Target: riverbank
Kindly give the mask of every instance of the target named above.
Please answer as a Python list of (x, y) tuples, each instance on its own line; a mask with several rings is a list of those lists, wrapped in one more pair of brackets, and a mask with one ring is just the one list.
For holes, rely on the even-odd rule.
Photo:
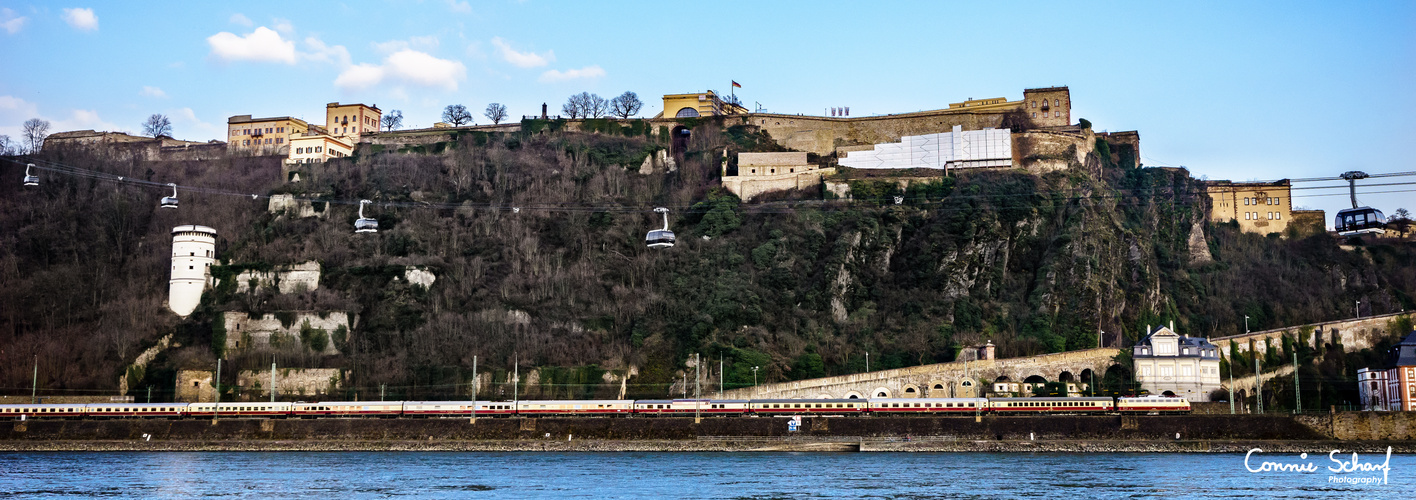
[(242, 418), (167, 420), (31, 420), (0, 423), (0, 451), (340, 451), (365, 450), (472, 451), (946, 451), (1019, 452), (1244, 452), (1256, 446), (1270, 452), (1325, 452), (1329, 450), (1383, 451), (1390, 445), (1396, 453), (1416, 453), (1416, 426), (1408, 414), (1385, 414), (1118, 416), (1044, 416), (803, 418), (794, 431), (786, 418), (656, 418), (315, 419), (311, 420)]
[(347, 452), (351, 451), (466, 452), (823, 452), (906, 452), (1071, 453), (1244, 453), (1257, 447), (1269, 454), (1325, 453), (1332, 451), (1383, 454), (1389, 445), (1395, 454), (1416, 454), (1416, 442), (1365, 442), (1285, 440), (1281, 441), (1149, 441), (1127, 442), (1111, 440), (986, 441), (943, 440), (921, 437), (910, 441), (842, 440), (775, 442), (739, 442), (710, 440), (572, 440), (410, 441), (59, 441), (0, 442), (0, 452), (199, 452), (222, 451), (263, 452)]

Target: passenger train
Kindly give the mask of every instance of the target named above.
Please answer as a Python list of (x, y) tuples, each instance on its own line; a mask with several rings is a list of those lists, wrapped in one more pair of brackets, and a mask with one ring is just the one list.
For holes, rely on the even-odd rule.
[(1189, 414), (1192, 408), (1186, 399), (1177, 397), (1146, 396), (1142, 397), (1022, 398), (804, 399), (715, 400), (711, 399), (631, 400), (427, 401), (171, 403), (35, 404), (0, 404), (0, 418), (19, 420), (28, 419), (194, 418), (233, 417), (294, 418), (377, 418), (590, 416), (594, 417), (721, 416), (806, 416), (971, 415), (1036, 415), (1057, 414), (1084, 415)]

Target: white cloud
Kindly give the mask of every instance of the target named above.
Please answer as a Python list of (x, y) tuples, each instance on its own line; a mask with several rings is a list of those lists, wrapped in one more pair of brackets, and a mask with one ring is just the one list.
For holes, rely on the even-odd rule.
[(332, 63), (342, 68), (351, 65), (351, 57), (347, 48), (341, 45), (327, 45), (317, 37), (311, 36), (305, 38), (304, 42), (307, 52), (303, 52), (299, 54), (301, 59), (309, 61)]
[(447, 2), (452, 12), (458, 13), (469, 14), (473, 12), (469, 2), (465, 1), (449, 0)]
[(0, 28), (3, 28), (7, 33), (12, 35), (20, 31), (25, 23), (28, 21), (28, 17), (22, 16), (17, 16), (14, 10), (7, 8), (0, 8)]
[(492, 44), (496, 46), (503, 59), (513, 65), (523, 68), (527, 68), (544, 66), (555, 59), (553, 51), (547, 51), (545, 55), (540, 55), (533, 52), (519, 52), (515, 50), (501, 38), (497, 37), (492, 39)]
[(381, 65), (363, 63), (346, 68), (334, 81), (337, 86), (348, 89), (361, 89), (387, 82), (412, 84), (418, 86), (443, 88), (449, 90), (457, 90), (459, 83), (465, 79), (466, 68), (460, 61), (440, 59), (423, 52), (406, 49), (390, 54)]
[(382, 67), (375, 65), (366, 63), (362, 63), (347, 68), (342, 72), (338, 76), (334, 82), (336, 86), (347, 89), (362, 89), (371, 87), (381, 82), (384, 77), (384, 71)]
[(166, 93), (161, 89), (157, 87), (151, 86), (144, 86), (140, 92), (140, 95), (150, 97), (163, 98), (167, 97)]
[(168, 113), (169, 117), (175, 122), (199, 131), (203, 131), (208, 133), (221, 131), (219, 127), (214, 124), (202, 121), (198, 118), (193, 110), (189, 107), (184, 107)]
[(543, 82), (556, 82), (579, 79), (586, 79), (597, 78), (605, 76), (605, 71), (597, 65), (593, 65), (578, 69), (572, 69), (562, 72), (558, 70), (549, 70), (545, 72), (540, 76), (539, 80)]
[(51, 128), (52, 132), (90, 129), (98, 131), (125, 131), (132, 130), (128, 127), (124, 127), (102, 120), (96, 110), (86, 110), (78, 109), (72, 111), (69, 117), (65, 119), (55, 120)]
[(296, 54), (294, 42), (283, 39), (277, 32), (263, 26), (243, 37), (227, 32), (222, 32), (207, 38), (213, 56), (226, 61), (241, 61), (278, 62), (288, 64), (296, 64)]
[(87, 31), (98, 30), (98, 19), (91, 8), (64, 8), (63, 18), (68, 24), (77, 29)]
[(386, 42), (374, 42), (372, 44), (376, 51), (386, 54), (390, 54), (411, 49), (427, 51), (438, 47), (440, 43), (439, 39), (434, 35), (419, 37), (412, 37), (407, 40), (393, 40)]
[(230, 23), (239, 25), (249, 27), (253, 26), (253, 21), (241, 13), (237, 13), (232, 15), (229, 19)]
[(273, 27), (278, 32), (287, 35), (291, 35), (295, 32), (293, 25), (289, 20), (280, 18), (273, 18)]

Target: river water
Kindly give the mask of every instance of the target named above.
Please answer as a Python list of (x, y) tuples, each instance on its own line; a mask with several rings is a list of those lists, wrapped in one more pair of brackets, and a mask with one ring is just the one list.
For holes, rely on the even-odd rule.
[[(1264, 497), (1299, 498), (1414, 498), (1416, 493), (1416, 455), (1391, 455), (1386, 484), (1363, 485), (1332, 482), (1330, 477), (1381, 478), (1382, 471), (1333, 473), (1328, 455), (1256, 454), (1248, 459), (1248, 469), (1262, 469), (1264, 461), (1293, 466), (1312, 464), (1317, 471), (1248, 472), (1243, 454), (900, 453), (555, 453), (533, 452), (18, 452), (0, 454), (0, 497), (35, 498), (185, 498), (196, 497), (287, 498), (849, 498), (1197, 498)], [(1362, 454), (1357, 463), (1383, 464), (1385, 454)], [(1351, 461), (1351, 454), (1336, 457)]]

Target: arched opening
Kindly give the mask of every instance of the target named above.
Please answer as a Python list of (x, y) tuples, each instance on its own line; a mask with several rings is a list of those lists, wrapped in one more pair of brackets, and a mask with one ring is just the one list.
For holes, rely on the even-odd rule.
[(1033, 384), (1044, 384), (1048, 381), (1043, 377), (1039, 375), (1033, 375), (1028, 377), (1024, 381), (1024, 383)]
[(1080, 374), (1080, 378), (1078, 381), (1081, 387), (1085, 388), (1086, 395), (1091, 396), (1095, 396), (1094, 377), (1094, 372), (1090, 369), (1083, 369)]
[(1059, 374), (1057, 380), (1058, 382), (1069, 383), (1075, 382), (1073, 375), (1070, 371), (1064, 371)]
[(673, 128), (671, 135), (671, 153), (677, 161), (681, 164), (691, 136), (691, 129), (681, 125)]
[(996, 377), (995, 382), (1009, 382), (1010, 380), (1009, 376), (1003, 375), (1003, 376)]
[(684, 107), (679, 110), (674, 117), (681, 118), (695, 118), (700, 116), (699, 112), (695, 109), (691, 107)]
[(888, 398), (892, 397), (889, 389), (882, 387), (878, 387), (872, 391), (873, 397), (878, 398)]
[(859, 399), (859, 396), (856, 394), (851, 394), (846, 398), (849, 399)]
[(903, 390), (902, 397), (907, 398), (915, 398), (920, 397), (920, 389), (913, 385), (907, 385)]
[(1176, 396), (1174, 392), (1169, 390), (1167, 390), (1162, 393), (1163, 396), (1170, 397), (1174, 397)]
[(937, 383), (933, 385), (933, 389), (936, 390), (940, 390), (944, 389), (944, 386), (941, 384)]

